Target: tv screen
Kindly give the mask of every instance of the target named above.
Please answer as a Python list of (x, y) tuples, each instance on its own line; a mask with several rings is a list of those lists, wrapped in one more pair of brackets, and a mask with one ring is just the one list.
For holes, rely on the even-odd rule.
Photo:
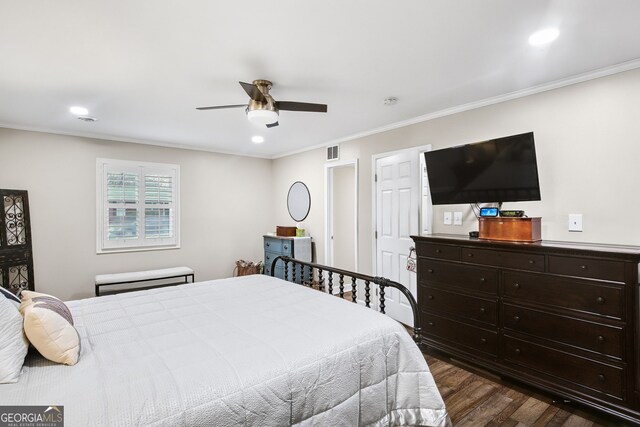
[(460, 146), (425, 152), (425, 157), (432, 202), (435, 205), (469, 203), (511, 202), (541, 200), (538, 176), (533, 132), (521, 134)]

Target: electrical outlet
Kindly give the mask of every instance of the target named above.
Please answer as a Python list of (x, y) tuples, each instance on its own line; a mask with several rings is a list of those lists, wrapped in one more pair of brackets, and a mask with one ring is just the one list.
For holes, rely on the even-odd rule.
[(569, 214), (569, 219), (568, 230), (570, 231), (577, 232), (581, 232), (583, 231), (582, 224), (582, 214)]
[(454, 225), (460, 226), (462, 225), (462, 221), (463, 215), (462, 217), (462, 212), (454, 212)]
[(452, 212), (444, 212), (444, 217), (443, 219), (444, 225), (451, 225), (452, 223)]

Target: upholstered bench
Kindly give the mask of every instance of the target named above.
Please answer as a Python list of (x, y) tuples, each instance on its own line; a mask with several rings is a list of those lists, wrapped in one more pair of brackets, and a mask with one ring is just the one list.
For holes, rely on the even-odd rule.
[[(189, 279), (194, 283), (194, 270), (188, 267), (177, 267), (153, 270), (108, 274), (95, 275), (95, 295), (97, 296), (155, 288), (178, 285), (178, 284), (189, 283)], [(143, 282), (151, 282), (148, 286), (129, 288), (122, 288), (104, 291), (101, 292), (100, 288), (104, 286), (108, 286), (128, 284)], [(173, 279), (176, 278), (183, 278), (183, 282), (165, 283), (157, 283), (169, 279)]]

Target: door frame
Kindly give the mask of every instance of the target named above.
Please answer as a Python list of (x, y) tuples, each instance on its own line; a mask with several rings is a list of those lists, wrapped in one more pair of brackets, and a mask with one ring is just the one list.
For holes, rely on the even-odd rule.
[(354, 246), (355, 254), (354, 252), (355, 271), (359, 271), (359, 244), (358, 239), (359, 235), (358, 228), (359, 200), (359, 163), (357, 158), (353, 160), (348, 160), (334, 161), (325, 164), (325, 244), (325, 263), (329, 266), (333, 266), (333, 243), (331, 237), (331, 232), (333, 228), (333, 169), (343, 167), (354, 167), (354, 172), (354, 236), (355, 242)]
[[(372, 253), (372, 268), (373, 276), (378, 276), (377, 253), (377, 239), (375, 234), (377, 229), (377, 184), (375, 178), (377, 167), (377, 160), (383, 158), (409, 151), (415, 151), (419, 155), (424, 152), (432, 150), (432, 144), (422, 145), (423, 146), (412, 147), (375, 154), (372, 155), (371, 168), (371, 172), (372, 210), (372, 227), (371, 231)], [(423, 208), (421, 199), (418, 201), (419, 209), (419, 227), (418, 234), (422, 229), (422, 210)], [(420, 188), (420, 196), (422, 196), (422, 177), (421, 180), (418, 184)], [(428, 216), (432, 218), (433, 208), (430, 204), (431, 215)], [(418, 162), (418, 166), (420, 169), (421, 162)], [(422, 176), (422, 172), (421, 170), (418, 176)]]

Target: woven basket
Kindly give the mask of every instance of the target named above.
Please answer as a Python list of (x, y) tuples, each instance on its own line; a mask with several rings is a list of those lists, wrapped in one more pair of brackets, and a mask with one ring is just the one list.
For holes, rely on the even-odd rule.
[(255, 274), (261, 274), (262, 270), (262, 262), (255, 263), (251, 262), (247, 262), (243, 260), (237, 260), (233, 275), (236, 276), (243, 276)]

